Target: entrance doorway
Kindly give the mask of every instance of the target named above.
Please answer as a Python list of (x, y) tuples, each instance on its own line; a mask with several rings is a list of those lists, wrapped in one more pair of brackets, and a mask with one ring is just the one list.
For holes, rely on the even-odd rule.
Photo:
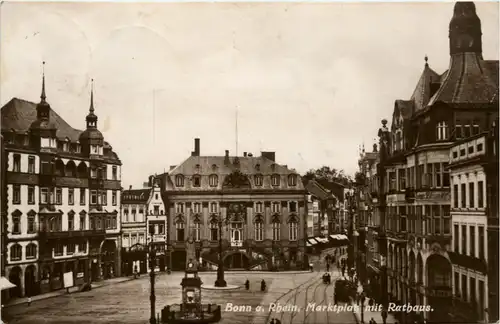
[(21, 268), (19, 267), (16, 267), (12, 268), (9, 274), (9, 281), (15, 285), (17, 287), (12, 288), (11, 291), (11, 296), (14, 297), (22, 297), (21, 284)]
[(25, 273), (25, 295), (28, 296), (33, 296), (37, 294), (38, 293), (37, 289), (35, 272), (36, 272), (36, 269), (34, 265), (31, 265), (26, 268)]
[(226, 256), (224, 259), (224, 264), (225, 268), (232, 269), (247, 269), (249, 266), (249, 259), (247, 255), (241, 252), (237, 252)]

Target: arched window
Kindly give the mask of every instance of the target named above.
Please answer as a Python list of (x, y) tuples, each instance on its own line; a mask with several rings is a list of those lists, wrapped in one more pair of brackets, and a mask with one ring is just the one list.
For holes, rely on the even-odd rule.
[(194, 224), (194, 238), (196, 242), (199, 242), (201, 239), (201, 221), (199, 219), (195, 219)]
[(200, 187), (201, 185), (201, 176), (197, 175), (195, 175), (192, 177), (192, 181), (193, 187)]
[(280, 233), (281, 225), (280, 221), (278, 217), (274, 217), (272, 221), (272, 227), (273, 241), (279, 241), (281, 237), (281, 231)]
[(36, 258), (37, 252), (37, 248), (36, 244), (32, 243), (31, 243), (27, 245), (26, 250), (26, 257), (27, 259), (31, 259)]
[(297, 176), (294, 174), (292, 174), (288, 176), (288, 185), (291, 186), (296, 186), (297, 184)]
[(182, 175), (176, 175), (175, 179), (175, 183), (177, 187), (183, 187), (184, 185), (184, 176)]
[(211, 204), (210, 202), (210, 213), (217, 213), (218, 209), (217, 203), (216, 202), (212, 202)]
[(263, 184), (263, 176), (260, 174), (258, 174), (254, 176), (255, 184), (255, 186), (262, 186)]
[(218, 176), (214, 174), (213, 174), (209, 176), (209, 185), (212, 187), (216, 187), (218, 184)]
[(298, 220), (295, 216), (291, 216), (288, 223), (289, 235), (289, 241), (297, 241), (298, 239)]
[(261, 202), (256, 202), (255, 205), (255, 212), (258, 213), (263, 213), (263, 203)]
[(272, 186), (279, 186), (280, 184), (280, 176), (277, 174), (273, 174), (271, 177)]
[(441, 121), (437, 123), (437, 140), (447, 140), (448, 138), (448, 127), (446, 122), (445, 121)]
[(11, 261), (17, 261), (21, 260), (22, 256), (22, 249), (21, 245), (17, 244), (14, 244), (10, 249), (10, 257)]
[(176, 240), (181, 242), (185, 240), (184, 236), (185, 236), (184, 228), (185, 224), (184, 224), (183, 220), (179, 219), (176, 222)]
[(215, 241), (219, 240), (219, 226), (218, 222), (216, 218), (212, 218), (210, 222), (210, 239), (211, 241)]
[(263, 222), (261, 217), (257, 217), (254, 224), (254, 228), (255, 234), (254, 232), (255, 240), (256, 241), (263, 241), (264, 237), (263, 232)]

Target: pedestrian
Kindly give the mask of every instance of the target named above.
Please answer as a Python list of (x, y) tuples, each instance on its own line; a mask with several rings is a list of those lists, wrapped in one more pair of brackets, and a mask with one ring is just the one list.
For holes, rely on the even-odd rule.
[(28, 306), (32, 305), (31, 304), (31, 300), (32, 302), (31, 296), (28, 296)]

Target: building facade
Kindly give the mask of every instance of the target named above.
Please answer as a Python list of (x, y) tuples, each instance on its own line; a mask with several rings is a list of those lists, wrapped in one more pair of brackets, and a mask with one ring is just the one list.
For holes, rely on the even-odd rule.
[[(490, 159), (496, 155), (490, 139), (494, 138), (494, 127), (491, 132), (485, 132), (456, 142), (450, 151), (450, 172), (452, 187), (451, 195), (452, 235), (453, 245), (449, 253), (453, 266), (453, 282), (454, 302), (458, 306), (453, 314), (460, 320), (472, 323), (481, 322), (489, 323), (489, 312), (495, 317), (494, 312), (498, 312), (498, 302), (494, 308), (489, 309), (489, 290), (492, 289), (492, 297), (498, 295), (498, 272), (492, 274), (490, 279), (488, 269), (498, 267), (498, 257), (488, 258), (492, 255), (488, 251), (488, 240), (495, 241), (495, 235), (489, 235), (488, 228), (491, 223), (490, 211), (496, 210), (494, 204), (498, 204), (497, 199), (488, 196), (488, 187), (498, 187), (498, 178), (488, 172), (488, 166), (496, 160)], [(491, 246), (494, 250), (498, 252), (498, 237), (496, 237), (497, 247)], [(492, 198), (496, 201), (490, 202), (488, 198)], [(498, 158), (496, 162), (498, 166)]]
[(203, 266), (217, 266), (218, 262), (219, 240), (222, 236), (223, 260), (225, 268), (243, 268), (250, 269), (280, 267), (303, 267), (307, 228), (306, 215), (307, 193), (298, 174), (286, 166), (277, 164), (274, 152), (264, 152), (258, 157), (245, 153), (241, 156), (230, 156), (228, 150), (224, 156), (200, 156), (200, 140), (195, 138), (195, 148), (190, 157), (163, 176), (163, 186), (168, 203), (168, 241), (171, 267), (184, 269), (186, 261), (186, 240), (193, 238), (196, 246), (196, 257), (201, 258)]
[(150, 176), (149, 181), (144, 183), (144, 188), (140, 189), (134, 189), (130, 186), (129, 190), (123, 191), (122, 196), (122, 261), (125, 275), (131, 275), (136, 271), (139, 273), (146, 273), (149, 269), (149, 260), (148, 255), (150, 243), (155, 246), (157, 260), (156, 263), (157, 270), (162, 271), (166, 271), (166, 256), (167, 218), (160, 185), (160, 178), (154, 176)]
[[(367, 282), (367, 268), (372, 276), (376, 276), (377, 272), (373, 260), (378, 260), (378, 256), (373, 254), (377, 250), (378, 246), (375, 235), (377, 222), (375, 218), (374, 211), (375, 207), (378, 202), (376, 177), (378, 158), (378, 151), (377, 144), (373, 144), (373, 152), (367, 152), (363, 149), (358, 160), (359, 172), (362, 176), (357, 181), (357, 196), (358, 200), (357, 217), (355, 226), (358, 233), (356, 248), (355, 253), (356, 253), (357, 271), (360, 279), (365, 285)], [(373, 278), (374, 283), (378, 282), (377, 278)]]
[[(449, 253), (452, 249), (452, 230), (450, 164), (450, 149), (457, 140), (486, 131), (498, 114), (498, 61), (484, 60), (482, 54), (480, 18), (476, 15), (475, 4), (468, 2), (457, 2), (455, 6), (449, 29), (450, 64), (448, 70), (441, 75), (431, 69), (426, 58), (423, 72), (409, 100), (396, 100), (390, 130), (391, 138), (388, 144), (388, 157), (384, 164), (384, 175), (375, 175), (374, 182), (377, 183), (380, 176), (385, 176), (386, 211), (385, 226), (388, 237), (387, 257), (388, 279), (389, 299), (402, 304), (430, 305), (435, 311), (423, 313), (412, 313), (402, 320), (420, 320), (424, 318), (430, 323), (450, 322), (457, 305), (453, 303), (452, 288), (453, 274), (452, 261)], [(374, 261), (375, 277), (380, 269), (380, 259)], [(378, 208), (375, 204), (374, 213), (376, 221), (380, 220)], [(376, 225), (373, 232), (378, 232)]]
[(2, 107), (2, 133), (4, 137), (6, 154), (7, 234), (7, 252), (5, 274), (18, 287), (10, 291), (16, 297), (63, 288), (63, 273), (72, 272), (75, 284), (120, 274), (120, 224), (119, 220), (121, 163), (118, 157), (97, 128), (97, 117), (94, 112), (92, 92), (89, 112), (86, 118), (86, 129), (82, 131), (72, 128), (50, 107), (45, 94), (45, 81), (43, 77), (41, 100), (38, 104), (15, 98)]

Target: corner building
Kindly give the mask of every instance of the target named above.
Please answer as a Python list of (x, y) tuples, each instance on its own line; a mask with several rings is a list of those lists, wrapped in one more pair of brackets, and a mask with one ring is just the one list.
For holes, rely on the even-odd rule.
[(450, 61), (448, 70), (441, 74), (436, 73), (429, 65), (426, 58), (424, 69), (410, 100), (396, 100), (393, 112), (388, 160), (384, 163), (386, 182), (386, 226), (388, 238), (388, 288), (390, 299), (399, 303), (422, 304), (430, 305), (435, 311), (424, 313), (412, 313), (402, 319), (403, 322), (426, 319), (428, 323), (448, 323), (453, 321), (455, 310), (460, 308), (453, 297), (452, 284), (453, 277), (451, 251), (452, 237), (451, 190), (456, 182), (450, 180), (450, 150), (456, 141), (489, 130), (498, 113), (498, 61), (484, 60), (482, 53), (481, 24), (473, 2), (456, 2), (449, 26)]
[(163, 176), (164, 193), (168, 204), (168, 239), (169, 262), (173, 269), (184, 269), (186, 261), (186, 246), (185, 241), (191, 237), (195, 241), (197, 258), (201, 258), (203, 266), (214, 267), (218, 266), (219, 238), (222, 237), (223, 260), (225, 269), (258, 269), (303, 267), (304, 263), (307, 228), (307, 193), (298, 174), (284, 165), (276, 164), (274, 152), (264, 152), (258, 157), (245, 153), (241, 156), (230, 156), (228, 151), (222, 156), (200, 156), (200, 140), (195, 138), (195, 148), (190, 157)]
[(17, 287), (11, 290), (11, 297), (30, 296), (64, 287), (63, 273), (72, 272), (75, 285), (88, 281), (120, 275), (120, 223), (118, 218), (121, 186), (120, 181), (121, 161), (98, 129), (92, 94), (84, 132), (73, 128), (50, 107), (45, 94), (45, 78), (43, 78), (41, 101), (37, 104), (13, 97), (1, 110), (1, 123), (7, 159), (6, 163), (7, 217), (7, 250), (5, 270), (6, 275)]

